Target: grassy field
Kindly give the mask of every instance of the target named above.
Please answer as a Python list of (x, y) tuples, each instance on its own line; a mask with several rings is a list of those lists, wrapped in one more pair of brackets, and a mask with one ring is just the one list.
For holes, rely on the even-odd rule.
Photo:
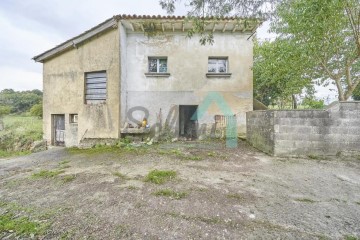
[(2, 131), (0, 131), (0, 158), (17, 155), (23, 155), (29, 153), (29, 148), (32, 142), (38, 140), (42, 139), (42, 120), (36, 117), (26, 116), (12, 115), (8, 115), (3, 118), (5, 129)]

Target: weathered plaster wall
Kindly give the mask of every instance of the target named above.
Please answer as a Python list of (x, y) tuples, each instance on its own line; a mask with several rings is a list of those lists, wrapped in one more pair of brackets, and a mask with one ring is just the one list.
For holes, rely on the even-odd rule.
[[(114, 29), (93, 38), (71, 50), (61, 54), (61, 56), (45, 61), (43, 66), (44, 112), (43, 130), (45, 139), (50, 142), (52, 138), (52, 131), (51, 114), (65, 114), (66, 146), (77, 145), (82, 138), (119, 138), (120, 110), (120, 78), (119, 57), (120, 53), (119, 44), (119, 33), (118, 29)], [(84, 87), (85, 83), (84, 72), (107, 70), (107, 99), (106, 104), (88, 105), (84, 103)], [(69, 124), (69, 114), (77, 114), (78, 114), (77, 136), (75, 136), (75, 126)]]
[[(253, 103), (252, 95), (253, 89), (252, 75), (253, 51), (253, 45), (252, 40), (247, 40), (248, 35), (240, 33), (214, 33), (215, 44), (211, 45), (201, 46), (198, 37), (186, 38), (186, 33), (181, 32), (169, 33), (150, 38), (141, 33), (127, 32), (126, 44), (126, 85), (122, 84), (122, 108), (125, 114), (131, 107), (142, 106), (149, 110), (149, 116), (148, 120), (150, 124), (155, 124), (157, 115), (161, 112), (161, 118), (164, 123), (171, 108), (180, 105), (200, 105), (209, 92), (215, 91), (220, 93), (237, 116), (238, 128), (241, 133), (246, 131), (246, 121), (245, 112), (252, 111)], [(223, 56), (228, 57), (229, 65), (230, 78), (206, 78), (209, 56)], [(147, 77), (143, 74), (148, 72), (148, 56), (166, 56), (168, 60), (168, 71), (171, 77)], [(198, 124), (209, 123), (209, 129), (214, 122), (214, 115), (224, 113), (213, 103), (205, 115)], [(144, 116), (141, 110), (133, 113), (134, 118), (141, 120)]]
[(247, 113), (247, 139), (253, 146), (265, 152), (279, 156), (314, 155), (335, 155), (341, 152), (360, 152), (360, 102), (341, 102), (332, 106), (326, 110), (304, 110), (282, 111), (256, 111)]

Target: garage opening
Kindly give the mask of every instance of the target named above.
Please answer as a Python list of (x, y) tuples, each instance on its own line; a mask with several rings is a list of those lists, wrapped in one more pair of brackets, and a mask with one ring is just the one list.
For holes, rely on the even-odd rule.
[(186, 138), (186, 140), (193, 140), (197, 139), (197, 132), (198, 124), (197, 117), (193, 114), (195, 114), (198, 107), (198, 105), (180, 105), (179, 108), (179, 137), (184, 138)]

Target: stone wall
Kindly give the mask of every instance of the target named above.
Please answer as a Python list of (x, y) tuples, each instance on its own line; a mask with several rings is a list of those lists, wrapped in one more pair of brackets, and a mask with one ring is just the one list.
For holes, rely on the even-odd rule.
[(331, 105), (327, 110), (277, 110), (255, 111), (247, 113), (247, 139), (253, 146), (267, 153), (279, 156), (323, 155), (335, 155), (341, 153), (347, 153), (360, 152), (360, 102), (341, 102)]

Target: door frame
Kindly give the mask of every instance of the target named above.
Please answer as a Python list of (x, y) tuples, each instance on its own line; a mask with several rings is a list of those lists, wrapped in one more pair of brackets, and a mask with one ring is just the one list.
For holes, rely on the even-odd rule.
[[(187, 107), (190, 108), (195, 108), (194, 114), (198, 109), (199, 105), (179, 105), (179, 116), (178, 114), (179, 123), (178, 132), (179, 130), (178, 136), (181, 137), (188, 137), (187, 134), (186, 132), (185, 134), (186, 129), (185, 129), (184, 130), (184, 134), (182, 134), (182, 122), (184, 125), (184, 129), (186, 124), (186, 121), (189, 121), (185, 119), (183, 120), (181, 119), (183, 114), (184, 114), (183, 109)], [(193, 128), (191, 135), (191, 138), (196, 139), (198, 138), (198, 120), (197, 120), (193, 122), (194, 126), (194, 130)], [(184, 124), (183, 121), (184, 121), (185, 121)], [(191, 116), (190, 117), (191, 119)]]
[[(65, 118), (65, 114), (51, 114), (51, 145), (56, 146), (65, 146), (65, 124), (66, 126)], [(56, 139), (56, 121), (56, 117), (63, 117), (64, 121), (64, 130), (63, 128), (64, 134), (64, 141), (62, 142), (57, 142)]]

